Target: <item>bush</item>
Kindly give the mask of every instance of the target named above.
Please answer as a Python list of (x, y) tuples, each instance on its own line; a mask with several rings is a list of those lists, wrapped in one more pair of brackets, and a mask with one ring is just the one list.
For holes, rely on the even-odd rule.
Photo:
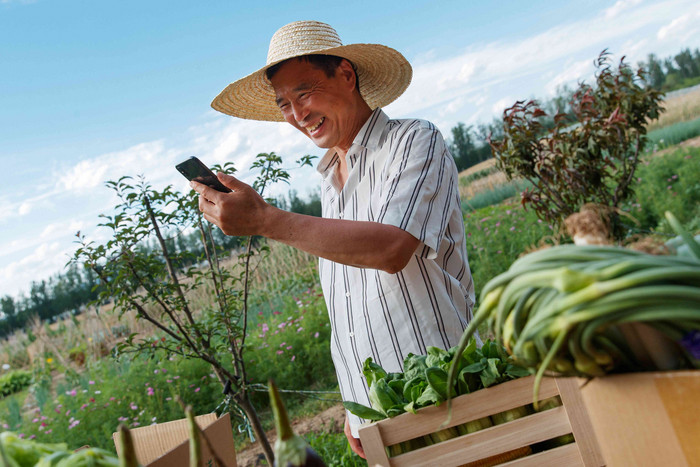
[(0, 396), (3, 397), (16, 393), (30, 386), (32, 380), (32, 376), (31, 372), (24, 370), (13, 370), (6, 374), (0, 376)]
[[(246, 352), (245, 356), (249, 379), (253, 381), (265, 382), (270, 378), (274, 379), (279, 388), (291, 390), (326, 389), (335, 388), (337, 384), (334, 367), (330, 355), (329, 347), (330, 337), (330, 325), (323, 295), (316, 289), (309, 289), (297, 297), (293, 296), (285, 296), (283, 309), (272, 311), (269, 316), (258, 316), (258, 322), (248, 329), (250, 333), (246, 344), (250, 350)], [(257, 407), (268, 405), (267, 392), (255, 396), (253, 400)]]
[(670, 153), (651, 157), (641, 163), (636, 175), (635, 200), (628, 208), (629, 212), (640, 222), (639, 228), (643, 230), (652, 230), (665, 225), (664, 211), (671, 211), (682, 223), (696, 228), (700, 227), (700, 148), (680, 148)]
[(351, 450), (346, 437), (343, 433), (336, 433), (320, 432), (306, 435), (305, 437), (311, 446), (319, 455), (324, 461), (328, 467), (362, 467), (367, 466), (367, 462), (361, 458)]
[(541, 239), (548, 236), (557, 235), (554, 226), (538, 219), (533, 210), (526, 210), (520, 205), (513, 202), (479, 209), (465, 215), (465, 228), (467, 239), (467, 249), (470, 267), (474, 281), (478, 300), (478, 293), (490, 279), (505, 271), (519, 255), (528, 250), (537, 246)]

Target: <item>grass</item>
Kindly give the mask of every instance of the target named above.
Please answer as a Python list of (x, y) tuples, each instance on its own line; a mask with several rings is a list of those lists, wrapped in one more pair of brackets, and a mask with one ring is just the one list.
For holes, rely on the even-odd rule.
[(694, 118), (696, 119), (675, 123), (669, 126), (652, 131), (647, 134), (648, 140), (648, 146), (651, 152), (670, 147), (692, 138), (700, 136), (700, 118)]

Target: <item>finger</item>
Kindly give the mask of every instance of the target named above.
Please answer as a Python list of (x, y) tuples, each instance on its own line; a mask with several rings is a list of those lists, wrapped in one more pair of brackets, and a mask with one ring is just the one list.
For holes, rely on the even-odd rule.
[(206, 200), (215, 204), (219, 197), (222, 193), (208, 186), (201, 183), (194, 181), (190, 181), (190, 187), (196, 192), (206, 199)]
[(218, 172), (217, 177), (222, 184), (227, 187), (235, 191), (244, 187), (247, 186), (245, 183), (230, 175), (226, 174), (222, 172)]

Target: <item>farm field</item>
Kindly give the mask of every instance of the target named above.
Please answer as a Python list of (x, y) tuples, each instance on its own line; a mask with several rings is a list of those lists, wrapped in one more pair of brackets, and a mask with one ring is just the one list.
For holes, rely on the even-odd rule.
[[(51, 325), (35, 322), (32, 328), (3, 343), (0, 362), (11, 370), (24, 369), (31, 373), (33, 384), (0, 399), (0, 427), (21, 433), (25, 437), (47, 442), (68, 442), (72, 449), (86, 444), (114, 451), (111, 435), (121, 420), (134, 427), (181, 418), (183, 414), (175, 401), (176, 395), (194, 407), (196, 414), (224, 409), (220, 384), (205, 364), (164, 354), (158, 360), (123, 355), (117, 360), (112, 358), (114, 345), (135, 332), (147, 337), (157, 337), (150, 326), (132, 315), (114, 316), (109, 305)], [(269, 254), (255, 261), (251, 290), (246, 357), (250, 381), (261, 382), (273, 375), (279, 387), (293, 392), (285, 394), (298, 431), (305, 434), (317, 451), (322, 452), (329, 465), (362, 465), (362, 461), (346, 448), (334, 371), (327, 350), (330, 337), (328, 318), (318, 282), (315, 258), (282, 245), (271, 244)], [(478, 292), (489, 279), (502, 272), (520, 255), (548, 244), (568, 241), (567, 236), (522, 207), (517, 196), (504, 192), (505, 175), (492, 171), (492, 159), (459, 174), (462, 179), (481, 173), (487, 174), (464, 185), (462, 194), (470, 264)], [(631, 242), (642, 236), (664, 241), (670, 234), (662, 214), (668, 208), (690, 229), (700, 230), (700, 191), (696, 188), (700, 175), (700, 139), (696, 137), (645, 154), (636, 174), (635, 197), (626, 208), (630, 215)], [(694, 121), (700, 112), (700, 90), (665, 102), (669, 113), (677, 112), (659, 132)], [(250, 443), (250, 432), (245, 420), (234, 411), (233, 416), (239, 465), (258, 465), (260, 449)], [(252, 400), (258, 407), (265, 429), (273, 427), (262, 383)], [(237, 259), (228, 259), (223, 265), (233, 271), (240, 266)], [(211, 298), (205, 295), (196, 298), (204, 309)]]

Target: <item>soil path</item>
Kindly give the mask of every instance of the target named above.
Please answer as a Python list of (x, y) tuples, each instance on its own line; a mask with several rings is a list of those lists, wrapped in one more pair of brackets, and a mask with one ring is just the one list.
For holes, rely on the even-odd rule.
[[(345, 414), (343, 406), (338, 404), (316, 415), (301, 419), (296, 420), (291, 423), (296, 434), (303, 435), (310, 432), (316, 432), (325, 431), (337, 433), (342, 432), (345, 418)], [(236, 456), (238, 467), (248, 467), (267, 466), (264, 460), (264, 455), (259, 443), (256, 443), (238, 452)], [(266, 433), (271, 444), (274, 445), (276, 435), (274, 430), (271, 430)]]

